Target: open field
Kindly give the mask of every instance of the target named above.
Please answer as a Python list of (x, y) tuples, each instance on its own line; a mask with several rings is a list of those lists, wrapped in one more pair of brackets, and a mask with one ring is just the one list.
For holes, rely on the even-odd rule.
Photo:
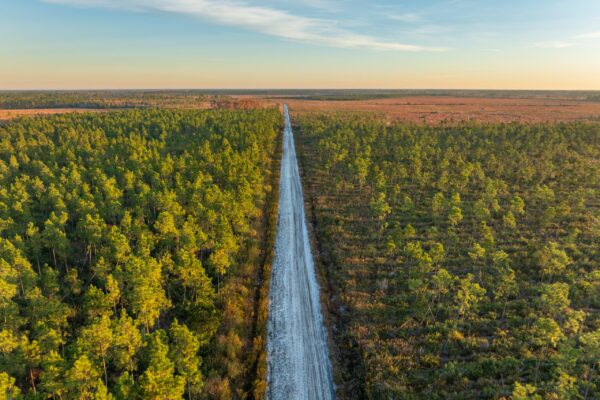
[(325, 100), (293, 99), (287, 100), (291, 110), (297, 113), (307, 113), (329, 111), (357, 111), (384, 114), (389, 121), (398, 120), (431, 124), (438, 124), (444, 122), (479, 121), (484, 122), (547, 122), (570, 121), (587, 121), (600, 119), (600, 102), (595, 102), (575, 99), (571, 97), (553, 97), (549, 98), (539, 97), (521, 98), (473, 97), (433, 96), (410, 96), (408, 97), (368, 99), (364, 100)]
[(254, 109), (278, 106), (278, 101), (267, 101), (251, 95), (227, 96), (216, 93), (209, 93), (194, 91), (143, 91), (91, 92), (84, 91), (80, 92), (16, 92), (0, 93), (0, 121), (7, 121), (18, 117), (75, 113), (116, 111), (130, 109), (148, 109), (152, 108), (188, 110), (229, 109)]
[(59, 114), (77, 113), (94, 112), (106, 112), (111, 110), (105, 109), (100, 110), (92, 109), (70, 108), (57, 108), (55, 109), (9, 109), (11, 110), (4, 109), (0, 109), (0, 121), (4, 121), (19, 117), (28, 116), (50, 115)]
[(549, 122), (596, 121), (600, 119), (600, 104), (597, 92), (477, 91), (331, 91), (324, 90), (271, 91), (181, 91), (56, 92), (10, 92), (0, 93), (0, 120), (7, 120), (18, 116), (91, 111), (102, 111), (126, 108), (163, 108), (186, 109), (233, 108), (249, 109), (280, 106), (287, 102), (294, 113), (307, 113), (325, 111), (336, 112), (340, 111), (367, 112), (384, 115), (388, 121), (402, 120), (411, 122), (432, 124), (455, 123), (466, 121), (495, 122)]

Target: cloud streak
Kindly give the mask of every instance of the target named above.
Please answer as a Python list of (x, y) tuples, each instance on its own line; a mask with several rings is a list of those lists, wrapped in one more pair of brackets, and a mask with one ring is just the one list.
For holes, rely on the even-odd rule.
[(222, 25), (238, 27), (289, 40), (313, 44), (344, 48), (364, 48), (385, 51), (408, 51), (412, 52), (429, 51), (440, 51), (444, 49), (388, 41), (342, 29), (336, 26), (336, 21), (312, 18), (296, 15), (286, 11), (268, 7), (252, 5), (246, 2), (226, 0), (42, 0), (48, 3), (59, 4), (82, 7), (101, 7), (141, 12), (149, 11), (182, 14)]
[(600, 31), (596, 32), (592, 32), (581, 34), (573, 37), (576, 39), (595, 39), (600, 38)]
[(406, 13), (404, 14), (392, 14), (388, 15), (388, 18), (392, 20), (408, 23), (413, 23), (421, 21), (422, 19), (418, 14), (412, 13)]
[(533, 44), (535, 47), (544, 48), (563, 49), (577, 46), (581, 46), (585, 40), (594, 39), (600, 39), (600, 31), (597, 32), (590, 32), (576, 35), (572, 36), (567, 40), (560, 40), (552, 41), (538, 42)]
[(534, 46), (540, 48), (549, 48), (560, 49), (572, 47), (576, 44), (573, 43), (564, 41), (550, 41), (548, 42), (540, 42), (534, 43)]

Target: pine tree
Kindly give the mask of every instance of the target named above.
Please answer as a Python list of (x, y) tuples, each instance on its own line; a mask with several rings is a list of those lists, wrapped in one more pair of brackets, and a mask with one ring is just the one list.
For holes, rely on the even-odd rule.
[(185, 390), (185, 380), (182, 376), (175, 375), (175, 367), (173, 362), (169, 359), (168, 354), (169, 347), (161, 336), (165, 336), (163, 331), (157, 331), (150, 336), (147, 345), (146, 356), (148, 360), (148, 367), (141, 376), (139, 380), (139, 387), (141, 398), (149, 400), (180, 400), (184, 394)]
[(202, 386), (202, 376), (199, 369), (201, 362), (198, 353), (200, 346), (199, 341), (189, 329), (184, 325), (175, 320), (172, 324), (169, 331), (170, 339), (170, 346), (169, 354), (170, 358), (175, 361), (176, 371), (179, 375), (185, 378), (186, 384), (186, 389), (189, 399), (200, 393)]

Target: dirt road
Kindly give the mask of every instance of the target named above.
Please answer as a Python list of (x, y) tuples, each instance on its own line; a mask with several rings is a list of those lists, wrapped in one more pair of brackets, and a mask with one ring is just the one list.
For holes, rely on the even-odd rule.
[(280, 184), (279, 211), (275, 255), (269, 298), (270, 302), (268, 326), (268, 371), (267, 375), (268, 385), (267, 399), (272, 400), (323, 400), (334, 399), (334, 387), (325, 331), (322, 317), (319, 291), (308, 232), (304, 207), (303, 194), (287, 104), (284, 108), (285, 125)]

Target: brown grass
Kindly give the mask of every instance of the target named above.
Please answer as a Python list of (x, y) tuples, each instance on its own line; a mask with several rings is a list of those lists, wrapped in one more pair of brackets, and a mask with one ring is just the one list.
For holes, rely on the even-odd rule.
[[(325, 112), (368, 112), (385, 115), (389, 121), (402, 120), (419, 123), (436, 124), (447, 122), (477, 121), (482, 122), (556, 122), (600, 120), (600, 102), (593, 102), (576, 99), (572, 97), (535, 97), (523, 98), (519, 97), (507, 98), (461, 97), (439, 96), (413, 96), (364, 100), (308, 100), (300, 98), (282, 99), (248, 95), (232, 96), (232, 101), (222, 104), (206, 102), (180, 104), (176, 107), (168, 106), (166, 108), (196, 109), (219, 108), (244, 108), (271, 107), (288, 103), (291, 110), (296, 113)], [(91, 112), (106, 112), (116, 109), (90, 109), (63, 108), (59, 109), (32, 109), (0, 110), (0, 121), (22, 116)]]
[(111, 110), (109, 109), (88, 109), (66, 108), (57, 108), (55, 109), (0, 109), (0, 120), (8, 120), (19, 117), (28, 116), (48, 115), (59, 114), (73, 113), (100, 112), (106, 112)]
[(402, 120), (420, 123), (436, 124), (444, 122), (478, 121), (483, 122), (547, 122), (600, 120), (600, 102), (591, 102), (568, 99), (516, 98), (489, 98), (416, 96), (410, 97), (349, 101), (345, 101), (290, 99), (280, 100), (289, 104), (291, 111), (298, 113), (332, 111), (352, 111), (369, 112), (386, 115), (389, 120)]
[[(177, 102), (174, 100), (156, 104), (155, 107), (170, 109), (201, 110), (216, 108), (250, 109), (254, 108), (271, 107), (278, 104), (273, 101), (269, 102), (250, 96), (236, 96), (230, 101), (216, 101), (212, 102), (206, 101), (193, 101), (184, 99)], [(93, 112), (93, 113), (114, 111), (128, 109), (118, 106), (102, 109), (80, 108), (62, 108), (18, 109), (0, 109), (0, 121), (5, 121), (20, 117), (75, 113), (80, 113)], [(147, 106), (140, 106), (141, 109)]]

